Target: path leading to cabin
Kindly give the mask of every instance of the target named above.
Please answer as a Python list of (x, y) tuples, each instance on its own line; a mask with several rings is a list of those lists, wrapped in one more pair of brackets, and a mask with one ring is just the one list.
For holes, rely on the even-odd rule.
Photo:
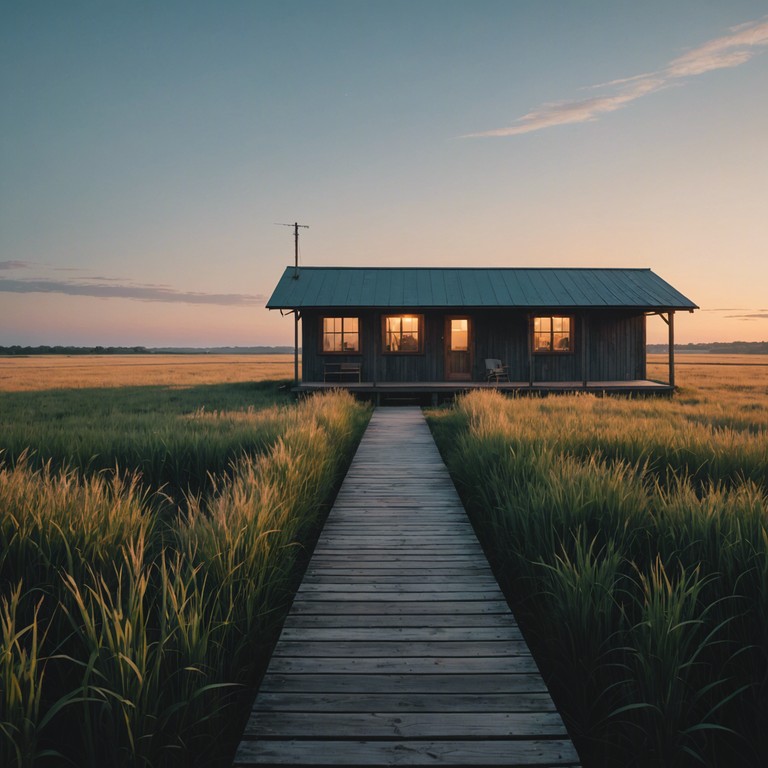
[(421, 766), (576, 766), (579, 759), (492, 573), (419, 408), (376, 409), (324, 528), (269, 665), (236, 756), (235, 766)]

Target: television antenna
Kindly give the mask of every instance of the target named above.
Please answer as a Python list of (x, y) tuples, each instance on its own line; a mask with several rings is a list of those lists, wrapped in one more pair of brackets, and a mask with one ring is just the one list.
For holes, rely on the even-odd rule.
[(298, 268), (299, 252), (299, 228), (309, 228), (309, 225), (301, 225), (296, 222), (292, 224), (282, 223), (275, 223), (276, 225), (283, 226), (293, 227), (294, 231), (295, 249), (295, 261), (293, 278), (298, 280), (299, 274)]

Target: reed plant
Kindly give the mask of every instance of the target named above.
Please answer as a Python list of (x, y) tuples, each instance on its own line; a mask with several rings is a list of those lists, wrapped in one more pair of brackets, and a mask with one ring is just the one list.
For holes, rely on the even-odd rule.
[(293, 404), (236, 410), (195, 407), (174, 421), (221, 433), (232, 428), (236, 447), (229, 465), (183, 491), (182, 503), (139, 474), (116, 465), (109, 471), (35, 464), (22, 452), (0, 468), (0, 705), (0, 765), (154, 766), (227, 765), (250, 706), (251, 693), (299, 579), (298, 569), (367, 422), (370, 410), (343, 393), (331, 393)]
[(665, 766), (718, 765), (737, 755), (741, 765), (758, 766), (768, 763), (763, 724), (768, 712), (768, 433), (761, 416), (750, 422), (743, 401), (729, 405), (727, 397), (710, 404), (711, 394), (661, 401), (636, 401), (579, 395), (547, 398), (510, 398), (489, 391), (466, 394), (452, 408), (430, 413), (431, 427), (501, 581), (507, 591), (587, 765)]
[(290, 403), (288, 394), (274, 382), (257, 382), (186, 387), (151, 386), (111, 387), (100, 389), (45, 389), (38, 391), (0, 392), (0, 448), (8, 465), (21, 461), (34, 468), (75, 469), (85, 476), (118, 468), (152, 490), (162, 487), (179, 503), (187, 491), (208, 491), (209, 478), (227, 472), (232, 462), (245, 453), (255, 455), (269, 448), (283, 427), (279, 406)]

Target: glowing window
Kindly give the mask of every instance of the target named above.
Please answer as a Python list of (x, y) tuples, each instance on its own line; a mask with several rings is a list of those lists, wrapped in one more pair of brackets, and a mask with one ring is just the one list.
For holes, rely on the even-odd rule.
[(469, 350), (469, 320), (466, 318), (454, 318), (450, 320), (451, 325), (450, 342), (450, 351), (465, 352)]
[(422, 351), (423, 337), (422, 330), (423, 318), (419, 315), (390, 315), (383, 318), (384, 339), (383, 343), (384, 351), (392, 353), (418, 353)]
[(355, 317), (324, 317), (322, 328), (322, 353), (358, 353), (360, 349), (359, 319)]
[(569, 353), (573, 351), (572, 328), (572, 318), (563, 316), (538, 316), (533, 318), (533, 351), (537, 353)]

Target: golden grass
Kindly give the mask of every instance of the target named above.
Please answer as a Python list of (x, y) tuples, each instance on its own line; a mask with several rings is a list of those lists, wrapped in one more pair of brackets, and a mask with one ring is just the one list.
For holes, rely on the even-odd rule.
[(208, 384), (221, 384), (286, 379), (293, 378), (293, 356), (289, 354), (261, 355), (158, 355), (57, 356), (0, 357), (0, 392), (37, 391), (56, 389), (105, 388), (149, 385), (184, 387)]
[[(21, 423), (22, 439), (29, 439), (26, 415), (42, 407), (40, 447), (54, 442), (66, 469), (32, 468), (30, 454), (13, 452), (14, 461), (0, 462), (0, 766), (27, 768), (58, 765), (168, 768), (229, 766), (251, 704), (251, 692), (291, 600), (305, 549), (309, 547), (368, 420), (370, 409), (343, 392), (329, 392), (279, 407), (274, 380), (259, 384), (217, 384), (189, 387), (169, 395), (163, 386), (119, 389), (1, 393), (0, 412)], [(93, 471), (92, 461), (79, 462), (77, 455), (85, 440), (87, 455), (94, 455), (93, 433), (110, 455), (103, 471)], [(178, 504), (169, 495), (170, 481), (179, 489), (196, 485)], [(50, 418), (57, 401), (67, 418)], [(58, 422), (71, 420), (67, 429), (52, 433)], [(113, 413), (102, 410), (107, 400), (117, 404)], [(207, 410), (188, 409), (201, 398)], [(226, 428), (232, 412), (238, 428)], [(0, 441), (9, 433), (0, 422)]]
[[(493, 391), (474, 391), (460, 398), (452, 409), (431, 410), (428, 417), (437, 441), (563, 716), (585, 766), (652, 766), (737, 765), (751, 768), (768, 765), (768, 739), (764, 737), (768, 695), (768, 356), (680, 355), (676, 371), (679, 390), (672, 398), (600, 398), (589, 395), (505, 398)], [(667, 357), (656, 355), (648, 363), (661, 368)]]
[[(60, 356), (0, 357), (0, 391), (39, 391), (51, 389), (159, 385), (184, 387), (202, 384), (218, 384), (293, 378), (293, 356), (289, 354), (261, 355), (208, 355), (204, 354), (170, 355), (147, 355)], [(748, 390), (764, 395), (768, 395), (768, 355), (677, 354), (676, 359), (676, 377), (679, 387), (721, 392), (723, 388), (737, 387), (741, 391)], [(648, 354), (648, 377), (667, 380), (667, 354)]]
[[(676, 383), (680, 390), (674, 400), (683, 405), (708, 405), (714, 408), (723, 408), (755, 413), (768, 407), (768, 355), (733, 355), (677, 354), (675, 367)], [(667, 355), (648, 355), (648, 377), (667, 382)]]

